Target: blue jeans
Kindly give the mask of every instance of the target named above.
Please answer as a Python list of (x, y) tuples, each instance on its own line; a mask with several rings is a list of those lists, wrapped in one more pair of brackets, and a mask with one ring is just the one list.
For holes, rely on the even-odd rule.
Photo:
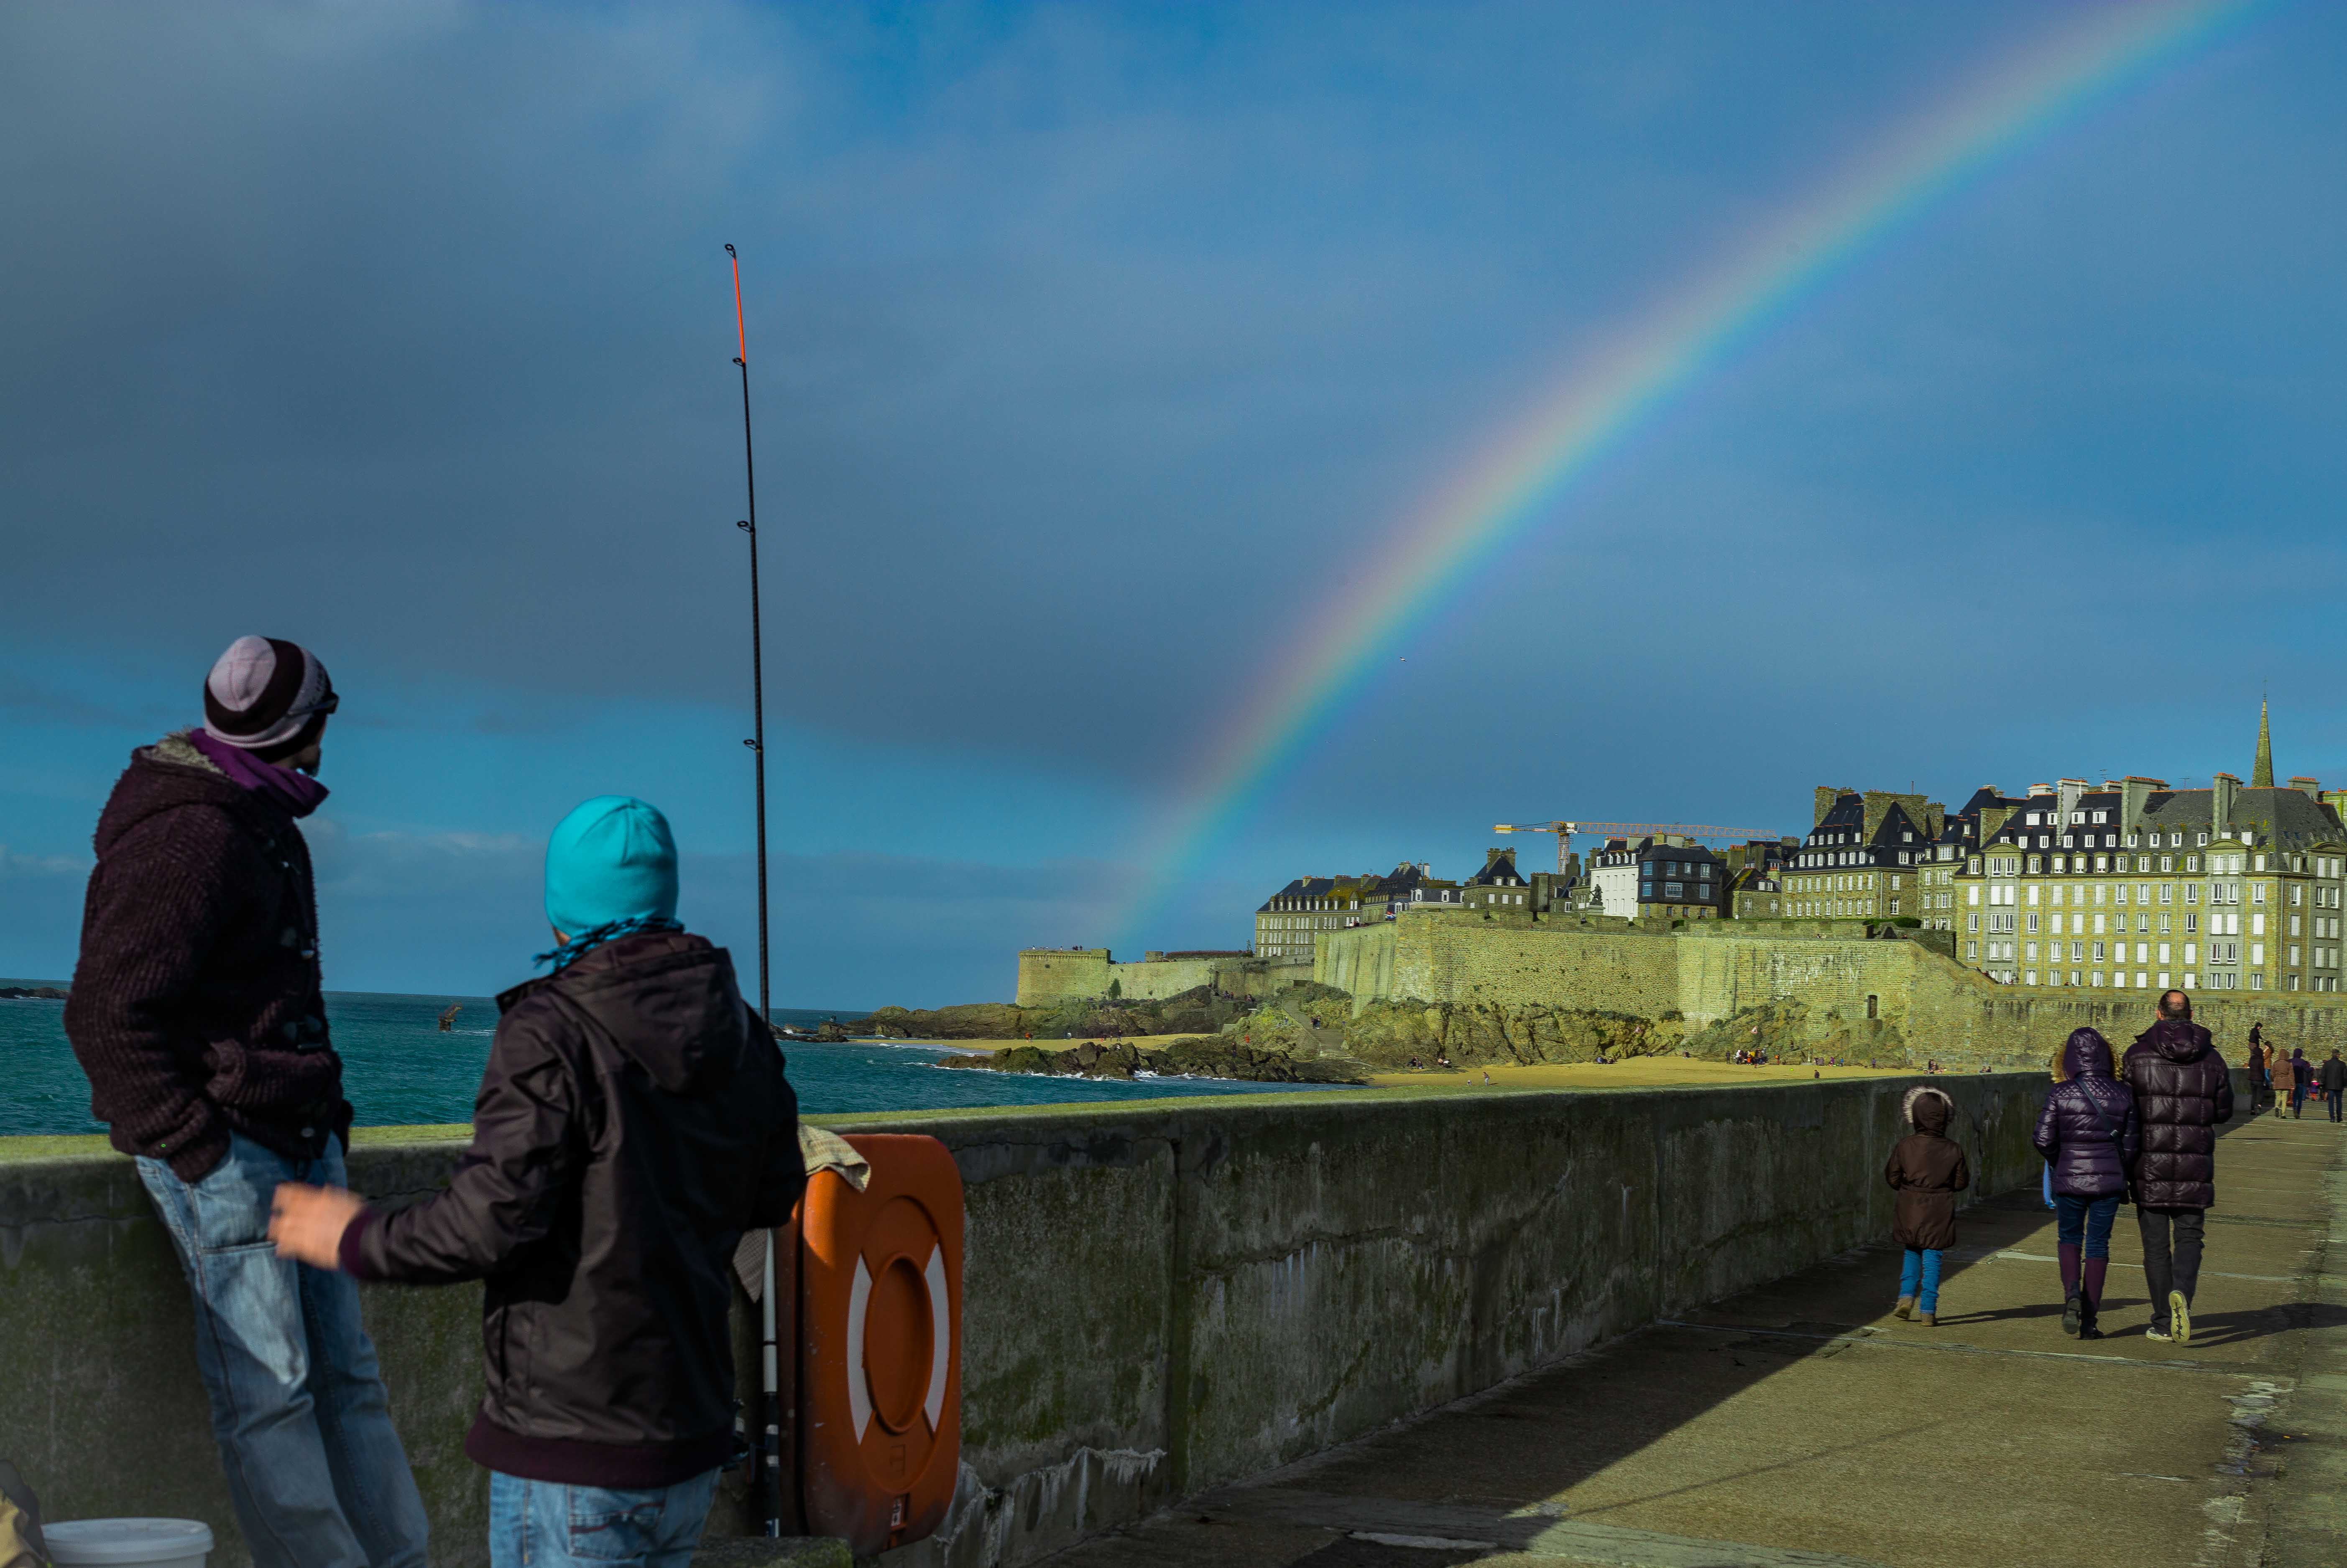
[(390, 1414), (374, 1348), (361, 1324), (356, 1284), (347, 1276), (279, 1259), (266, 1236), (272, 1196), (283, 1180), (339, 1186), (346, 1184), (343, 1153), (333, 1139), (317, 1161), (290, 1161), (241, 1136), (232, 1136), (230, 1151), (200, 1182), (186, 1184), (163, 1162), (139, 1157), (138, 1172), (173, 1241), (193, 1296), (199, 1364), (234, 1511), (257, 1568), (425, 1568), (428, 1522)]
[(1910, 1247), (1905, 1249), (1899, 1295), (1902, 1297), (1914, 1297), (1918, 1311), (1935, 1313), (1943, 1257), (1942, 1249), (1920, 1249)]
[(618, 1490), (526, 1480), (497, 1471), (490, 1472), (490, 1568), (569, 1568), (578, 1563), (601, 1568), (637, 1563), (648, 1568), (687, 1568), (698, 1544), (714, 1495), (720, 1471), (714, 1471), (661, 1489)]
[(2083, 1246), (2082, 1256), (2088, 1258), (2108, 1258), (2108, 1241), (2120, 1197), (2118, 1194), (2090, 1197), (2056, 1194), (2057, 1239), (2062, 1245)]

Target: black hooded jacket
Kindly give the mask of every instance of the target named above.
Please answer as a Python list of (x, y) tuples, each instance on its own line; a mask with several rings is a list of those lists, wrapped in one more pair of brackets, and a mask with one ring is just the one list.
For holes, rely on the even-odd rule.
[(2137, 1204), (2149, 1207), (2205, 1209), (2213, 1205), (2215, 1127), (2229, 1120), (2234, 1102), (2229, 1073), (2206, 1029), (2188, 1020), (2159, 1019), (2141, 1035), (2125, 1054), (2124, 1075), (2135, 1093), (2142, 1127), (2141, 1153), (2130, 1173)]
[(696, 935), (664, 933), (626, 938), (590, 951), (557, 974), (507, 991), (476, 1107), (473, 1141), (446, 1191), (409, 1209), (364, 1213), (343, 1238), (342, 1266), (361, 1279), (436, 1284), (483, 1277), (486, 1396), (465, 1448), (477, 1463), (524, 1479), (620, 1488), (668, 1486), (718, 1467), (731, 1455), (734, 1387), (728, 1323), (732, 1255), (745, 1230), (784, 1223), (805, 1185), (794, 1102), (779, 1052), (740, 995), (728, 954)]

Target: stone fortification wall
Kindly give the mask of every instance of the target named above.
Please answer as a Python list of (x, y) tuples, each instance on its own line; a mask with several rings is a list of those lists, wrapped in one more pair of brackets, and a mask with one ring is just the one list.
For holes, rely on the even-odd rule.
[(1112, 958), (1110, 948), (1077, 949), (1022, 949), (1019, 955), (1015, 1005), (1037, 1006), (1061, 999), (1088, 999), (1107, 995)]
[[(1588, 1010), (1725, 1026), (1767, 1007), (1788, 1012), (1789, 1032), (1770, 1035), (1770, 1048), (1861, 1059), (2015, 1065), (2045, 1060), (2072, 1029), (2091, 1025), (2122, 1046), (2149, 1022), (2154, 993), (2002, 986), (1952, 958), (1933, 934), (1869, 938), (1856, 923), (1769, 922), (1758, 931), (1728, 922), (1694, 924), (1679, 930), (1589, 931), (1531, 920), (1404, 916), (1389, 927), (1322, 935), (1316, 945), (1316, 977), (1352, 992), (1357, 1013), (1381, 1000), (1508, 1012), (1512, 1009)], [(2262, 1021), (2267, 1039), (2311, 1050), (2347, 1049), (2347, 995), (2198, 991), (2194, 1009), (2233, 1061), (2245, 1056), (2250, 1024)]]
[[(944, 1568), (1022, 1563), (1211, 1485), (1276, 1466), (1887, 1234), (1891, 1196), (1879, 1173), (1909, 1081), (1886, 1079), (1790, 1085), (1568, 1094), (1348, 1092), (833, 1119), (842, 1129), (930, 1132), (952, 1147), (968, 1188), (963, 1486), (948, 1537), (907, 1559)], [(218, 1534), (217, 1568), (246, 1563), (210, 1449), (183, 1284), (128, 1161), (103, 1152), (55, 1156), (56, 1140), (0, 1140), (0, 1340), (11, 1353), (6, 1446), (56, 1516), (161, 1514), (205, 1519)], [(478, 1292), (368, 1287), (364, 1296), (399, 1421), (434, 1517), (436, 1563), (482, 1563), (486, 1483), (459, 1450), (477, 1396)], [(2047, 1080), (2037, 1072), (1944, 1079), (1982, 1195), (2035, 1183), (2038, 1162), (2026, 1143)], [(425, 1191), (445, 1180), (462, 1144), (446, 1137), (382, 1129), (354, 1151), (354, 1183), (374, 1195)], [(720, 1533), (747, 1528), (738, 1492), (729, 1491), (713, 1525)], [(750, 1373), (747, 1299), (737, 1304), (736, 1356)]]
[(1170, 958), (1116, 962), (1108, 948), (1090, 949), (1025, 949), (1020, 953), (1015, 1004), (1024, 1007), (1046, 1006), (1062, 1000), (1087, 1000), (1114, 995), (1122, 999), (1165, 999), (1206, 984), (1238, 996), (1268, 997), (1286, 986), (1312, 979), (1311, 962), (1275, 963), (1256, 958)]

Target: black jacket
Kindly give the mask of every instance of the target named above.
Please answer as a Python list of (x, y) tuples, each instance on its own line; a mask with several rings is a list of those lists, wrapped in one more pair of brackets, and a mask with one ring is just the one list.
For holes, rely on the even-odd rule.
[(359, 1278), (434, 1284), (484, 1277), (486, 1399), (465, 1447), (479, 1464), (525, 1479), (620, 1488), (668, 1486), (723, 1464), (733, 1443), (730, 1257), (745, 1230), (784, 1223), (805, 1185), (794, 1102), (779, 1052), (741, 997), (728, 955), (700, 937), (667, 932), (630, 937), (589, 952), (559, 973), (507, 991), (476, 1107), (473, 1141), (446, 1191), (409, 1209), (363, 1214), (343, 1239), (343, 1266)]
[(2129, 1172), (2137, 1203), (2147, 1207), (2206, 1209), (2213, 1204), (2215, 1126), (2229, 1120), (2234, 1104), (2229, 1075), (2206, 1029), (2187, 1020), (2160, 1019), (2137, 1039), (2125, 1056), (2124, 1073), (2136, 1096), (2142, 1129), (2141, 1151)]
[(2326, 1092), (2335, 1093), (2347, 1088), (2347, 1061), (2341, 1061), (2335, 1055), (2321, 1063), (2317, 1071), (2316, 1081)]
[(2092, 1030), (2075, 1031), (2062, 1058), (2069, 1079), (2052, 1087), (2034, 1136), (2034, 1145), (2052, 1164), (2052, 1191), (2060, 1195), (2096, 1197), (2121, 1193), (2137, 1153), (2139, 1135), (2136, 1107), (2128, 1088), (2114, 1080), (2108, 1046)]
[(184, 1181), (198, 1182), (218, 1163), (234, 1130), (291, 1158), (316, 1157), (351, 1122), (323, 1007), (311, 858), (292, 814), (267, 796), (240, 788), (179, 734), (134, 753), (100, 816), (65, 1028), (92, 1088), (92, 1114), (108, 1123), (115, 1149), (167, 1161)]

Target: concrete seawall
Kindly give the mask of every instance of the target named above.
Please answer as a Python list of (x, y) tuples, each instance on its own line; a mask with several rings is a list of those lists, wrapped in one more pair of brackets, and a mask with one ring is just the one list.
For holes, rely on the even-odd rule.
[[(825, 1119), (839, 1129), (928, 1132), (952, 1147), (968, 1187), (964, 1480), (949, 1537), (906, 1552), (907, 1561), (964, 1564), (1021, 1563), (1195, 1491), (1288, 1461), (1887, 1234), (1891, 1204), (1881, 1175), (1909, 1079), (1742, 1088), (1417, 1096), (1377, 1091)], [(0, 1140), (0, 1337), (15, 1373), (0, 1446), (40, 1489), (53, 1517), (129, 1512), (201, 1517), (220, 1534), (221, 1568), (244, 1563), (206, 1428), (183, 1284), (128, 1161), (64, 1140)], [(477, 1393), (477, 1291), (373, 1289), (366, 1297), (398, 1418), (436, 1519), (436, 1562), (484, 1562), (485, 1483), (459, 1450)], [(2040, 1073), (1944, 1078), (1981, 1196), (2037, 1180), (2029, 1136), (2046, 1082)], [(374, 1195), (430, 1191), (452, 1168), (464, 1130), (385, 1129), (364, 1133), (351, 1161), (354, 1184)], [(727, 1503), (716, 1528), (742, 1530), (738, 1503)]]

